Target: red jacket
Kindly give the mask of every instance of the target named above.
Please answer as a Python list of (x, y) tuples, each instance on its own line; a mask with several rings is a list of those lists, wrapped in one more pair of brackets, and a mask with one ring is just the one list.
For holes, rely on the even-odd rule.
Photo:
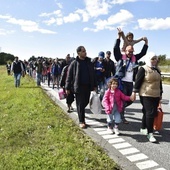
[(114, 93), (109, 89), (106, 91), (105, 92), (102, 102), (102, 104), (105, 109), (106, 114), (111, 114), (112, 110), (114, 106), (114, 103), (116, 103), (118, 111), (119, 112), (121, 113), (122, 111), (123, 105), (123, 101), (130, 101), (130, 96), (127, 96), (121, 92), (117, 87), (114, 92)]

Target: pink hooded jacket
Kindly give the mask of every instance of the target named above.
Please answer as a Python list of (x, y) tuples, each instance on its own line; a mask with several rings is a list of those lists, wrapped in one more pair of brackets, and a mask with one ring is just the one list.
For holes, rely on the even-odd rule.
[(104, 107), (106, 115), (107, 114), (111, 114), (111, 112), (114, 106), (114, 101), (117, 105), (117, 108), (120, 113), (122, 112), (123, 105), (123, 101), (130, 101), (130, 96), (127, 96), (122, 93), (117, 87), (114, 92), (114, 93), (109, 89), (106, 91), (105, 92), (102, 102), (103, 107)]

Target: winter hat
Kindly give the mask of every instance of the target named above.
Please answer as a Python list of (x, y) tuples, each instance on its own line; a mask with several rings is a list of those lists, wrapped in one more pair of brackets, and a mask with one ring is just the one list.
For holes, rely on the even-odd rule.
[(98, 57), (103, 58), (104, 60), (105, 56), (105, 54), (102, 50), (100, 53), (99, 51)]

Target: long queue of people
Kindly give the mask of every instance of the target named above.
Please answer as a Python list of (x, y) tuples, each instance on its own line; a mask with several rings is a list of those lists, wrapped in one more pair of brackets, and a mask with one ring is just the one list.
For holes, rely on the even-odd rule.
[(26, 73), (35, 79), (36, 79), (36, 83), (38, 87), (39, 86), (47, 80), (49, 88), (51, 83), (52, 83), (52, 88), (59, 87), (59, 82), (62, 70), (70, 61), (71, 59), (70, 54), (68, 54), (65, 59), (57, 59), (59, 58), (54, 59), (48, 58), (50, 59), (43, 57), (39, 57), (33, 60), (26, 61), (26, 60), (23, 61), (21, 60), (16, 56), (12, 64), (10, 62), (6, 64), (7, 74), (9, 75), (13, 74), (14, 76), (14, 83), (15, 87), (19, 87), (20, 86), (20, 82), (21, 76), (25, 76)]
[[(85, 128), (87, 127), (85, 119), (85, 108), (89, 103), (91, 91), (95, 91), (99, 94), (100, 100), (106, 114), (106, 119), (108, 128), (107, 130), (118, 135), (120, 134), (118, 127), (121, 122), (128, 124), (128, 122), (125, 117), (125, 111), (126, 107), (132, 104), (136, 99), (136, 93), (139, 93), (140, 103), (141, 101), (143, 115), (142, 119), (142, 123), (140, 131), (145, 134), (150, 142), (157, 142), (153, 134), (153, 122), (157, 112), (157, 108), (163, 92), (160, 71), (158, 67), (158, 59), (156, 55), (148, 57), (145, 65), (138, 68), (138, 60), (147, 54), (148, 46), (148, 39), (144, 37), (134, 41), (132, 33), (128, 33), (125, 38), (124, 33), (119, 27), (118, 30), (118, 36), (115, 44), (113, 48), (113, 55), (116, 62), (116, 67), (113, 60), (111, 60), (111, 51), (104, 52), (100, 51), (97, 57), (92, 59), (87, 57), (86, 48), (82, 46), (77, 47), (77, 58), (71, 58), (69, 53), (64, 60), (54, 59), (55, 60), (39, 58), (35, 61), (30, 61), (25, 68), (27, 68), (29, 75), (35, 78), (36, 75), (37, 86), (39, 86), (46, 80), (47, 80), (49, 88), (52, 81), (52, 88), (63, 88), (66, 94), (66, 101), (69, 113), (73, 110), (72, 103), (75, 98), (80, 128)], [(15, 81), (15, 86), (18, 87), (20, 83), (18, 76), (18, 72), (20, 73), (24, 72), (23, 64), (18, 64), (18, 58), (12, 63), (11, 69), (14, 73)], [(139, 42), (144, 40), (144, 44), (141, 50), (138, 54), (134, 54), (134, 44)], [(124, 41), (123, 48), (120, 47), (121, 37)], [(17, 64), (18, 68), (16, 69)], [(19, 77), (21, 77), (21, 73)]]

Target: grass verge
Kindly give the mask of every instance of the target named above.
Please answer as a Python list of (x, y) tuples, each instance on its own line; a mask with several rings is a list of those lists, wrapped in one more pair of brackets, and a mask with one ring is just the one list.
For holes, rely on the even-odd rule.
[(14, 83), (13, 76), (7, 76), (6, 70), (5, 66), (0, 66), (0, 132), (0, 169), (7, 170), (105, 170), (116, 170), (121, 169), (108, 156), (101, 147), (96, 144), (80, 129), (74, 123), (61, 108), (56, 105), (43, 91), (42, 89), (37, 87), (34, 81), (28, 76), (21, 79), (21, 88), (14, 88)]
[(163, 78), (162, 79), (162, 83), (169, 85), (170, 85), (170, 78), (169, 77), (165, 77)]

